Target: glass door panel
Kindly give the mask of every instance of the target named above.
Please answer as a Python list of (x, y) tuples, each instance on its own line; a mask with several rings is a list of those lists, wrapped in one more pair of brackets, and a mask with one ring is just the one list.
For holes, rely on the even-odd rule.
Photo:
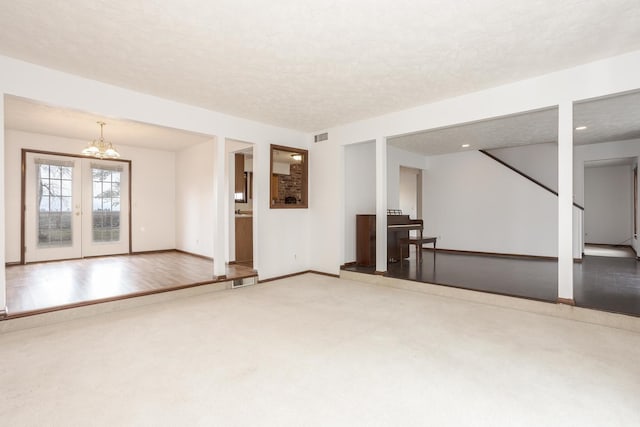
[(41, 155), (28, 152), (26, 165), (25, 210), (25, 262), (74, 258), (81, 257), (81, 223), (80, 200), (81, 189), (78, 177), (80, 173), (79, 160), (61, 156)]
[(91, 184), (87, 185), (84, 194), (85, 214), (83, 220), (86, 232), (83, 244), (83, 256), (90, 256), (123, 253), (129, 253), (129, 227), (128, 220), (129, 216), (128, 177), (128, 164), (118, 162), (100, 161), (93, 160), (88, 162), (85, 167), (86, 175), (91, 177)]

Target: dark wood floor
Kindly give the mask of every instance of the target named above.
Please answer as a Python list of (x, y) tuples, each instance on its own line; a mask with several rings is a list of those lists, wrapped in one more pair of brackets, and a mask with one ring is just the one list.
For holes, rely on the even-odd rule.
[[(388, 264), (387, 275), (391, 277), (436, 284), (552, 302), (557, 301), (557, 262), (550, 260), (436, 252), (429, 249), (423, 251), (423, 260), (421, 264), (416, 262), (414, 252), (406, 261)], [(634, 258), (618, 258), (594, 256), (585, 256), (582, 263), (574, 263), (574, 299), (577, 306), (640, 316), (640, 265)], [(344, 269), (373, 274), (374, 268), (350, 266)]]
[(574, 300), (578, 306), (628, 314), (640, 315), (640, 263), (634, 258), (605, 257), (601, 256), (585, 256), (582, 264), (577, 264), (574, 268)]
[[(215, 282), (212, 261), (207, 259), (175, 251), (157, 253), (103, 257), (12, 266), (6, 267), (7, 307), (9, 316), (22, 315), (26, 313), (46, 311), (72, 305), (81, 305), (99, 300), (115, 299)], [(256, 272), (249, 266), (227, 265), (226, 280), (256, 276)]]

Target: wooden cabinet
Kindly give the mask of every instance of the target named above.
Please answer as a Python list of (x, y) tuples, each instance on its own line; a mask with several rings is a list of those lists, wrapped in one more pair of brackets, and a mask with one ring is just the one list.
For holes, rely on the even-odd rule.
[(248, 262), (252, 261), (253, 255), (253, 236), (252, 225), (253, 217), (248, 215), (246, 216), (236, 216), (235, 221), (235, 258), (236, 262)]
[(376, 215), (356, 215), (356, 264), (360, 266), (375, 266), (376, 262)]

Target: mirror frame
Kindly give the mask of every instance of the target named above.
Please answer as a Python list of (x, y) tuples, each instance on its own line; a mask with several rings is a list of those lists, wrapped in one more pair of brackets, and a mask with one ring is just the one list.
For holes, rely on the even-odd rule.
[[(270, 163), (269, 186), (270, 190), (269, 194), (270, 206), (271, 209), (304, 209), (308, 208), (308, 150), (297, 148), (270, 144)], [(301, 154), (302, 158), (301, 162), (303, 166), (302, 171), (302, 187), (301, 191), (302, 195), (300, 203), (293, 204), (275, 203), (271, 196), (274, 190), (273, 186), (274, 166), (274, 151), (286, 151), (294, 153)]]

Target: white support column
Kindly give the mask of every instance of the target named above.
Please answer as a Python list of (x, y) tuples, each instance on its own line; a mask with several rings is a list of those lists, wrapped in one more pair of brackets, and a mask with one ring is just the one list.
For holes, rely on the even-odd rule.
[[(2, 245), (0, 249), (0, 263), (2, 271), (0, 275), (0, 318), (6, 315), (6, 287), (5, 256), (5, 202), (4, 197), (0, 197), (0, 241)], [(4, 120), (0, 120), (0, 194), (5, 195), (5, 166), (4, 168), (5, 162), (4, 156), (5, 150), (5, 143)], [(4, 117), (4, 94), (0, 92), (0, 117)]]
[(563, 101), (559, 106), (558, 141), (558, 260), (558, 302), (573, 304), (573, 252), (572, 248), (573, 240), (573, 105), (571, 101)]
[(381, 274), (387, 271), (387, 149), (386, 138), (382, 137), (376, 139), (376, 238), (376, 273)]
[(219, 278), (226, 277), (225, 240), (226, 219), (225, 210), (228, 205), (225, 199), (228, 195), (225, 186), (225, 182), (226, 172), (225, 168), (226, 158), (226, 141), (224, 136), (217, 135), (216, 139), (215, 148), (213, 193), (214, 192), (213, 244), (214, 248), (213, 255), (214, 259), (213, 268), (213, 275)]

